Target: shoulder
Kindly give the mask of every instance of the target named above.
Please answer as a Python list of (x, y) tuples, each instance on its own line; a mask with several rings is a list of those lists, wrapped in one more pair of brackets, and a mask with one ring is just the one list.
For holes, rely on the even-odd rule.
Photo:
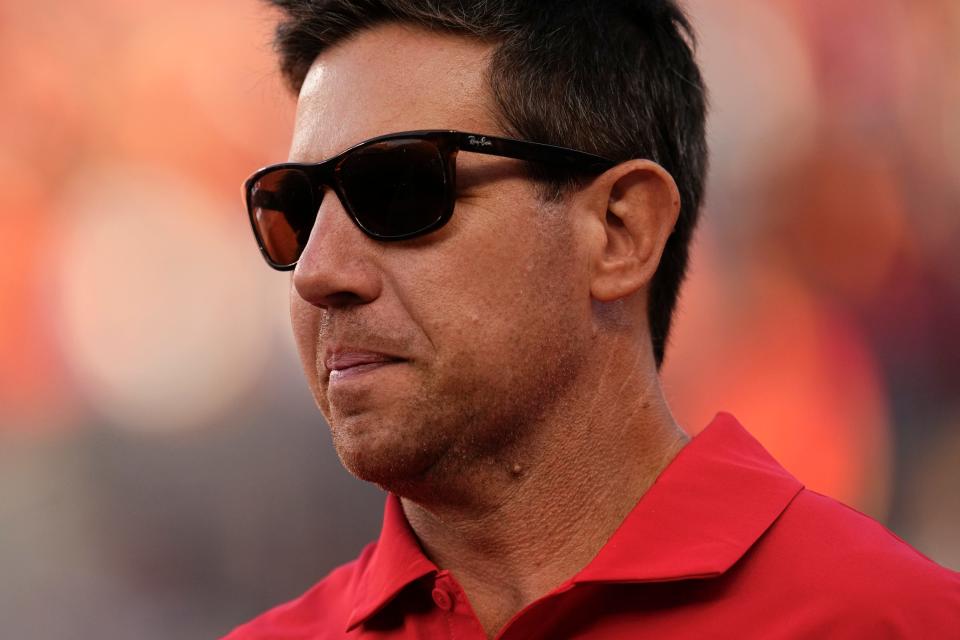
[(335, 569), (299, 597), (271, 609), (233, 630), (222, 640), (286, 640), (340, 638), (344, 636), (348, 618), (353, 606), (353, 596), (357, 581), (377, 544), (372, 542), (362, 552), (358, 558)]
[(960, 575), (933, 562), (876, 521), (829, 497), (803, 489), (756, 546), (757, 556), (762, 557), (784, 596), (796, 603), (812, 615), (835, 619), (835, 623), (851, 630), (875, 632), (878, 637), (910, 637), (960, 627)]
[(838, 501), (805, 488), (800, 492), (781, 516), (774, 528), (774, 535), (782, 535), (793, 549), (808, 562), (818, 561), (833, 575), (842, 578), (849, 575), (849, 571), (856, 570), (858, 582), (869, 576), (897, 577), (902, 580), (915, 580), (921, 583), (927, 580), (937, 581), (946, 578), (956, 580), (957, 574), (942, 567), (919, 552), (875, 520)]

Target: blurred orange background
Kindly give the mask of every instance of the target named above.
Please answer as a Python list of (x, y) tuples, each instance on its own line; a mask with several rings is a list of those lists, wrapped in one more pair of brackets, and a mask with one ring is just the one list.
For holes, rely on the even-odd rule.
[[(256, 167), (285, 159), (295, 103), (279, 79), (270, 43), (275, 14), (253, 0), (22, 2), (0, 1), (0, 489), (0, 636), (35, 638), (209, 638), (302, 591), (332, 567), (353, 557), (378, 531), (383, 496), (342, 471), (299, 371), (286, 316), (287, 276), (269, 271), (257, 253), (240, 200), (239, 184)], [(840, 499), (877, 518), (940, 564), (960, 570), (960, 85), (960, 4), (955, 1), (698, 0), (686, 3), (701, 38), (699, 55), (711, 92), (712, 167), (704, 215), (663, 378), (680, 423), (695, 433), (719, 410), (731, 411), (809, 487)]]

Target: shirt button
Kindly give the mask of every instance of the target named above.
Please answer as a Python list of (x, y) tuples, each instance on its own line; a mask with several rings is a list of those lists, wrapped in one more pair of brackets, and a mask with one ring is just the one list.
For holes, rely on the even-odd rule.
[(435, 603), (439, 608), (445, 611), (451, 610), (453, 606), (453, 601), (450, 595), (445, 591), (439, 588), (434, 588), (432, 592), (432, 596)]

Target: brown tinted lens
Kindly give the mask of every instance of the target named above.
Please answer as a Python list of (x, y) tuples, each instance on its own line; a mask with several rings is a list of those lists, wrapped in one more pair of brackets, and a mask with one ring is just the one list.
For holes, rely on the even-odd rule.
[(314, 223), (322, 194), (313, 189), (306, 174), (297, 169), (277, 169), (263, 175), (250, 187), (250, 213), (260, 241), (271, 261), (280, 266), (287, 266), (297, 262), (305, 246)]
[(408, 236), (430, 228), (444, 218), (448, 201), (446, 194), (446, 176), (440, 151), (434, 143), (420, 139), (396, 139), (369, 145), (347, 155), (337, 168), (337, 178), (350, 208), (358, 223), (370, 234), (384, 238)]

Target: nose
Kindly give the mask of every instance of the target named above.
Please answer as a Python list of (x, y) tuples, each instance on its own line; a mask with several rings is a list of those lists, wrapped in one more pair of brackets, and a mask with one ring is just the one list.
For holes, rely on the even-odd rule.
[(381, 248), (377, 242), (363, 233), (348, 216), (336, 194), (329, 189), (323, 199), (307, 243), (293, 273), (293, 287), (298, 296), (314, 306), (326, 309), (366, 304), (376, 299), (382, 291), (382, 278), (376, 258)]

